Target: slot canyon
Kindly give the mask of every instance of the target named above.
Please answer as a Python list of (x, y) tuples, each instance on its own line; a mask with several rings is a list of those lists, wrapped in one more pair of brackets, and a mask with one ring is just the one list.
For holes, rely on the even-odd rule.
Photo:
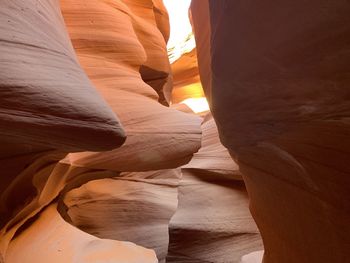
[(0, 263), (350, 263), (350, 0), (298, 0), (292, 1), (220, 0), (0, 0)]

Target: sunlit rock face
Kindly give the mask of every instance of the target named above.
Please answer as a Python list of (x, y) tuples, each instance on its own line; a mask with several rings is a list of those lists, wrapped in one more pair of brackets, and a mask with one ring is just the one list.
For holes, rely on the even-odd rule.
[[(291, 2), (255, 1), (244, 2), (230, 1), (204, 1), (194, 0), (191, 4), (197, 43), (207, 43), (210, 47), (197, 45), (202, 78), (210, 76), (211, 80), (202, 84), (210, 91), (212, 111), (220, 132), (221, 139), (239, 165), (250, 196), (250, 208), (262, 234), (265, 248), (264, 263), (346, 262), (350, 255), (350, 206), (349, 160), (350, 132), (350, 91), (349, 87), (350, 52), (350, 4), (345, 1), (295, 1)], [(209, 25), (209, 34), (203, 33), (199, 25)], [(209, 58), (203, 58), (205, 52)]]
[[(156, 92), (141, 79), (140, 68), (146, 65), (150, 70), (155, 72), (153, 82), (158, 79), (157, 72), (162, 72), (169, 68), (169, 63), (167, 58), (164, 38), (154, 22), (154, 15), (149, 18), (144, 15), (148, 12), (153, 12), (152, 1), (146, 1), (142, 4), (138, 2), (126, 1), (129, 5), (121, 1), (91, 1), (87, 3), (82, 0), (65, 0), (61, 2), (63, 15), (74, 46), (81, 64), (89, 77), (114, 111), (118, 113), (128, 136), (127, 140), (123, 147), (113, 151), (101, 153), (82, 153), (70, 155), (70, 161), (76, 165), (98, 169), (107, 169), (115, 171), (141, 171), (174, 168), (188, 162), (193, 154), (200, 146), (200, 118), (165, 107), (158, 103), (158, 97)], [(153, 41), (151, 46), (149, 41)]]
[(186, 99), (190, 98), (203, 97), (204, 95), (201, 85), (198, 68), (197, 60), (196, 49), (194, 49), (188, 53), (183, 54), (180, 58), (170, 65), (172, 69), (173, 75), (173, 82), (172, 103), (179, 103)]
[(199, 114), (204, 115), (209, 112), (209, 106), (203, 90), (199, 74), (196, 51), (196, 48), (189, 52), (184, 54), (171, 65), (172, 70), (173, 74), (173, 80), (172, 103), (185, 104), (191, 108), (194, 112)]
[(8, 245), (18, 228), (53, 200), (68, 182), (67, 166), (55, 166), (68, 152), (88, 150), (96, 151), (113, 149), (121, 145), (125, 140), (124, 131), (116, 116), (95, 89), (79, 65), (65, 27), (57, 1), (30, 1), (1, 1), (0, 6), (0, 104), (1, 117), (0, 122), (0, 168), (1, 172), (0, 185), (0, 258), (4, 259)]
[(170, 31), (170, 36), (167, 45), (169, 57), (170, 62), (172, 63), (180, 58), (185, 54), (189, 52), (195, 48), (195, 42), (193, 33), (190, 21), (189, 12), (189, 7), (192, 0), (183, 0), (179, 1), (169, 0), (163, 0), (166, 7), (169, 13)]
[(173, 85), (172, 98), (171, 102), (174, 104), (185, 104), (197, 114), (204, 115), (209, 112), (209, 107), (203, 91), (198, 69), (196, 46), (195, 40), (191, 23), (191, 15), (189, 11), (191, 0), (172, 1), (174, 0), (164, 0), (165, 4), (169, 11), (171, 32), (168, 44), (168, 53), (171, 64), (171, 68), (173, 73)]
[(200, 126), (202, 119), (192, 114), (188, 114), (163, 106), (170, 95), (171, 79), (170, 66), (166, 50), (167, 30), (164, 23), (158, 28), (157, 16), (154, 8), (158, 2), (146, 1), (97, 1), (65, 0), (61, 2), (62, 11), (71, 39), (79, 60), (86, 73), (112, 109), (119, 116), (128, 137), (124, 145), (117, 149), (107, 152), (89, 152), (68, 154), (67, 161), (73, 165), (92, 170), (112, 171), (117, 173), (122, 172), (118, 177), (93, 181), (67, 193), (60, 203), (65, 219), (83, 230), (101, 238), (130, 241), (148, 248), (155, 250), (159, 262), (165, 262), (168, 248), (168, 224), (177, 207), (177, 188), (181, 171), (172, 169), (187, 163), (200, 146), (201, 134)]
[[(177, 205), (176, 187), (180, 174), (174, 168), (187, 163), (200, 146), (201, 134), (201, 118), (163, 106), (169, 103), (172, 85), (169, 62), (166, 51), (166, 43), (169, 33), (166, 11), (161, 1), (54, 1), (13, 1), (0, 2), (1, 21), (0, 30), (0, 78), (1, 88), (0, 106), (4, 117), (0, 122), (1, 146), (0, 153), (1, 182), (0, 207), (0, 261), (17, 262), (157, 262), (156, 254), (150, 250), (127, 243), (109, 240), (110, 238), (146, 244), (146, 239), (152, 240), (147, 247), (156, 251), (158, 258), (165, 258), (168, 242), (166, 227)], [(97, 229), (87, 230), (86, 225), (74, 217), (76, 210), (70, 209), (69, 204), (80, 204), (85, 193), (85, 189), (92, 189), (90, 198), (99, 206), (99, 196), (107, 196), (110, 202), (121, 202), (109, 215), (114, 216), (126, 198), (137, 192), (129, 206), (142, 208), (149, 204), (158, 209), (160, 218), (151, 215), (138, 232), (139, 236), (127, 236), (124, 231), (116, 232), (113, 224), (109, 230), (99, 231), (98, 207), (92, 209), (96, 213), (89, 225)], [(119, 222), (121, 226), (127, 224), (127, 215), (133, 215), (133, 210), (128, 211), (122, 210), (124, 219)], [(125, 194), (121, 199), (115, 198), (113, 188), (117, 191), (123, 189)], [(90, 210), (91, 206), (78, 206), (82, 215)], [(91, 236), (68, 224), (78, 224), (81, 229), (95, 235)], [(168, 198), (163, 202), (155, 197), (155, 193)], [(111, 179), (116, 177), (116, 184), (109, 184)]]

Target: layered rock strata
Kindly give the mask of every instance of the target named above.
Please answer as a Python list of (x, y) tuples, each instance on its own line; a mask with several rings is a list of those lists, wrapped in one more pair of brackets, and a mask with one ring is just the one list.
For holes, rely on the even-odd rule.
[[(145, 65), (156, 73), (163, 72), (169, 75), (170, 69), (166, 51), (164, 38), (154, 22), (154, 15), (149, 17), (143, 14), (153, 11), (151, 1), (136, 2), (130, 1), (91, 1), (87, 3), (82, 0), (65, 0), (60, 2), (69, 33), (81, 64), (89, 77), (114, 111), (118, 113), (128, 137), (123, 147), (113, 151), (101, 153), (90, 152), (86, 153), (70, 154), (70, 161), (76, 165), (98, 169), (106, 169), (116, 171), (142, 171), (175, 168), (189, 161), (193, 153), (199, 148), (200, 132), (200, 118), (190, 115), (162, 106), (157, 102), (158, 98), (156, 91), (142, 80), (143, 76), (139, 69)], [(163, 83), (163, 78), (154, 73), (153, 82)]]
[(209, 114), (202, 125), (203, 135), (201, 149), (194, 156), (190, 163), (181, 168), (182, 176), (179, 187), (179, 203), (175, 214), (170, 221), (169, 229), (170, 241), (167, 262), (186, 263), (204, 262), (219, 263), (238, 263), (245, 254), (262, 249), (262, 241), (256, 225), (252, 218), (248, 208), (248, 196), (237, 165), (231, 158), (226, 148), (220, 143), (216, 126), (213, 119)]
[(98, 262), (105, 262), (156, 263), (158, 262), (153, 251), (145, 249), (128, 242), (123, 242), (112, 240), (101, 240), (78, 229), (64, 221), (61, 216), (57, 211), (56, 204), (52, 204), (41, 213), (38, 216), (30, 227), (11, 242), (6, 255), (6, 262), (16, 263), (25, 262), (29, 263), (46, 262), (60, 263), (65, 262), (85, 262), (89, 263)]
[(68, 182), (67, 172), (68, 166), (55, 166), (67, 153), (85, 150), (109, 150), (119, 146), (125, 141), (125, 135), (118, 119), (95, 89), (79, 65), (65, 27), (57, 1), (2, 1), (0, 5), (0, 86), (0, 109), (1, 113), (0, 124), (0, 169), (2, 174), (0, 180), (0, 257), (4, 259), (8, 245), (18, 229), (27, 221), (53, 200)]
[(90, 182), (76, 189), (71, 191), (65, 196), (64, 203), (68, 208), (67, 213), (72, 223), (84, 231), (98, 237), (116, 240), (123, 240), (132, 242), (155, 251), (159, 262), (164, 262), (168, 253), (169, 235), (169, 221), (176, 211), (178, 202), (178, 186), (181, 175), (180, 170), (171, 169), (169, 170), (164, 170), (145, 172), (122, 173), (120, 176), (109, 179), (103, 179)]
[[(61, 7), (74, 49), (72, 47), (62, 18), (58, 1), (17, 1), (5, 1), (0, 4), (1, 20), (1, 66), (0, 80), (2, 88), (1, 105), (5, 117), (0, 125), (2, 147), (0, 165), (3, 173), (1, 188), (1, 258), (7, 262), (47, 262), (54, 258), (59, 262), (107, 262), (112, 259), (118, 262), (157, 262), (155, 254), (148, 250), (131, 244), (94, 237), (72, 227), (60, 217), (70, 220), (64, 198), (76, 193), (72, 189), (82, 187), (90, 180), (118, 177), (121, 172), (150, 171), (175, 168), (189, 161), (192, 155), (200, 146), (200, 118), (162, 106), (169, 101), (171, 89), (171, 75), (165, 45), (169, 32), (165, 9), (160, 1), (60, 1)], [(167, 212), (161, 222), (164, 226), (178, 200), (173, 197), (173, 201), (163, 204)], [(143, 182), (136, 184), (123, 180), (130, 191), (134, 188), (142, 188)], [(13, 111), (19, 109), (27, 113), (23, 118)], [(128, 137), (123, 147), (114, 150), (125, 141), (124, 129)], [(28, 251), (47, 251), (43, 253), (32, 253), (28, 258)], [(166, 240), (162, 240), (156, 244), (166, 246)], [(104, 195), (108, 195), (111, 189), (106, 187)], [(124, 130), (115, 114), (119, 114)], [(90, 183), (97, 188), (100, 181)], [(59, 203), (50, 205), (56, 197)], [(50, 240), (47, 245), (39, 240)], [(170, 174), (177, 174), (170, 169)], [(165, 231), (161, 226), (159, 232)]]

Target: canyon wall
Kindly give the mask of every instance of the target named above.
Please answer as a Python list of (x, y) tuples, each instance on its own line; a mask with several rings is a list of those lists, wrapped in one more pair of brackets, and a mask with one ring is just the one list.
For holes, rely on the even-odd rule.
[(350, 256), (350, 200), (349, 161), (350, 131), (350, 91), (349, 87), (350, 53), (350, 3), (346, 1), (292, 1), (288, 2), (256, 1), (193, 0), (191, 10), (196, 38), (200, 73), (206, 95), (210, 98), (213, 115), (218, 125), (221, 140), (240, 167), (250, 198), (250, 209), (261, 232), (265, 248), (264, 263), (274, 263), (347, 262)]
[[(170, 66), (166, 46), (169, 35), (168, 15), (161, 0), (3, 0), (0, 4), (0, 131), (0, 262), (119, 262), (234, 263), (260, 260), (262, 244), (258, 227), (262, 235), (265, 252), (264, 263), (348, 262), (350, 247), (350, 183), (349, 178), (350, 112), (349, 65), (350, 53), (350, 5), (347, 1), (303, 0), (286, 3), (250, 1), (192, 0), (191, 15), (197, 47)], [(213, 114), (199, 117), (183, 104), (176, 104), (187, 98), (202, 96), (202, 85)]]
[[(161, 263), (167, 254), (168, 224), (177, 206), (177, 186), (180, 175), (178, 167), (188, 162), (200, 146), (201, 134), (201, 118), (164, 106), (169, 103), (172, 85), (172, 78), (166, 50), (166, 41), (169, 35), (169, 28), (166, 11), (161, 1), (152, 0), (136, 1), (36, 1), (8, 0), (0, 2), (0, 48), (1, 118), (0, 122), (1, 144), (1, 204), (0, 261), (9, 262), (137, 262), (159, 262), (154, 251), (117, 239), (133, 241), (155, 250)], [(117, 214), (123, 219), (114, 222), (107, 231), (98, 225), (106, 226), (109, 217), (101, 215), (101, 208), (108, 209), (109, 216)], [(134, 211), (144, 211), (143, 217), (139, 219), (140, 212), (132, 218)], [(87, 221), (83, 214), (93, 217), (96, 221)], [(130, 209), (125, 212), (124, 204)]]

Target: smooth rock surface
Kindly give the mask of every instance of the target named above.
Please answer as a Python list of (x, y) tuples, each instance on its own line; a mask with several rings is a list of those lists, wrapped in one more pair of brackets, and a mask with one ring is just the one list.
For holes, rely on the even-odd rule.
[(83, 231), (98, 237), (116, 240), (130, 241), (144, 247), (154, 249), (157, 255), (159, 262), (164, 262), (168, 251), (169, 238), (168, 234), (169, 228), (169, 222), (177, 207), (178, 199), (178, 184), (181, 176), (180, 169), (166, 170), (131, 173), (123, 173), (117, 177), (92, 181), (82, 186), (67, 193), (63, 201), (67, 207), (67, 213), (72, 223)]
[[(37, 111), (38, 123), (30, 121), (28, 125), (37, 125), (29, 133), (21, 126), (21, 141), (15, 141), (8, 135), (13, 133), (11, 126), (17, 119), (13, 119), (8, 127), (4, 124), (1, 131), (0, 167), (4, 174), (1, 178), (0, 210), (1, 214), (0, 249), (0, 258), (15, 262), (25, 262), (25, 242), (34, 243), (27, 249), (46, 249), (46, 245), (33, 242), (35, 231), (40, 232), (41, 224), (61, 225), (62, 219), (55, 211), (55, 217), (46, 216), (41, 220), (36, 217), (41, 210), (58, 198), (60, 215), (68, 219), (62, 199), (72, 191), (90, 181), (105, 178), (117, 177), (121, 171), (152, 171), (165, 168), (175, 168), (189, 161), (200, 146), (201, 132), (200, 128), (201, 118), (162, 106), (170, 100), (171, 84), (170, 68), (166, 53), (165, 43), (168, 37), (167, 15), (161, 1), (60, 1), (69, 35), (69, 38), (60, 12), (58, 1), (23, 1), (17, 0), (0, 4), (1, 19), (13, 16), (16, 23), (0, 24), (5, 36), (17, 33), (30, 36), (26, 40), (38, 43), (39, 50), (30, 43), (10, 42), (24, 47), (22, 51), (30, 58), (15, 68), (14, 62), (15, 54), (6, 49), (6, 58), (0, 65), (6, 70), (1, 85), (8, 85), (8, 75), (11, 81), (19, 81), (28, 92), (21, 97), (10, 90), (0, 99), (13, 101), (16, 96)], [(165, 228), (176, 206), (177, 200), (174, 186), (164, 186), (162, 178), (159, 184), (123, 180), (126, 192), (146, 188), (139, 193), (147, 194), (154, 190), (169, 197), (169, 201), (158, 211), (165, 214), (155, 227), (160, 235), (153, 235), (155, 241), (150, 245), (165, 257), (168, 235)], [(65, 227), (69, 228), (63, 238), (68, 247), (64, 247), (68, 254), (60, 256), (51, 248), (42, 254), (35, 253), (27, 258), (32, 262), (48, 262), (49, 257), (57, 258), (57, 262), (80, 262), (86, 253), (89, 258), (88, 249), (83, 241), (85, 234), (65, 223), (60, 231), (65, 232)], [(95, 261), (111, 256), (114, 262), (154, 262), (154, 255), (143, 260), (142, 256), (122, 258), (110, 251), (117, 246), (98, 242)], [(128, 142), (121, 151), (68, 153), (74, 151), (97, 151), (114, 149), (124, 141), (125, 137), (116, 117), (117, 112), (121, 112), (129, 137)], [(71, 121), (67, 118), (60, 123), (54, 120), (51, 126), (45, 124), (45, 107), (64, 116), (72, 117)], [(83, 243), (78, 246), (69, 246), (70, 242), (74, 243), (75, 231)], [(38, 58), (45, 54), (46, 47), (51, 57), (41, 60), (47, 64), (40, 65)], [(146, 240), (147, 236), (140, 231), (138, 240)], [(75, 118), (79, 120), (74, 127), (69, 130), (64, 127), (74, 124)], [(147, 202), (160, 206), (155, 197)], [(36, 235), (47, 239), (50, 232)], [(52, 239), (58, 240), (58, 233), (53, 233)], [(36, 224), (40, 224), (39, 229), (30, 228)], [(31, 79), (31, 71), (38, 75)], [(77, 261), (71, 255), (79, 255)], [(72, 38), (74, 50), (69, 42)], [(106, 187), (106, 197), (110, 188)], [(168, 170), (171, 175), (176, 171)], [(101, 130), (99, 122), (104, 125)], [(102, 98), (106, 99), (108, 106)]]
[(202, 136), (201, 147), (198, 152), (196, 152), (190, 162), (182, 167), (184, 169), (196, 169), (201, 170), (207, 172), (212, 176), (216, 175), (217, 176), (227, 177), (231, 179), (242, 180), (242, 176), (239, 170), (238, 166), (232, 159), (227, 149), (222, 145), (220, 141), (218, 131), (215, 122), (210, 113), (205, 116), (204, 122), (202, 124)]
[[(349, 87), (350, 51), (350, 3), (346, 1), (295, 1), (291, 2), (259, 1), (201, 1), (195, 0), (191, 3), (196, 35), (204, 43), (209, 43), (210, 53), (197, 45), (198, 52), (211, 57), (204, 62), (198, 61), (206, 69), (201, 74), (205, 77), (211, 75), (211, 108), (219, 130), (221, 140), (238, 163), (250, 196), (250, 208), (263, 237), (265, 249), (264, 263), (326, 263), (333, 262), (340, 263), (348, 261), (350, 250), (350, 206), (349, 153), (350, 139), (350, 91)], [(195, 26), (209, 22), (211, 35), (201, 33), (201, 28)]]
[(199, 75), (198, 66), (197, 60), (196, 49), (194, 49), (188, 53), (183, 54), (178, 60), (171, 64), (171, 68), (173, 73), (173, 84), (172, 99), (172, 103), (179, 103), (186, 99), (190, 98), (203, 97), (204, 95)]
[(60, 149), (65, 151), (100, 150), (110, 150), (119, 146), (125, 141), (125, 134), (118, 119), (95, 89), (78, 63), (63, 21), (59, 6), (58, 1), (13, 0), (5, 0), (0, 2), (0, 99), (0, 132), (1, 140), (14, 144), (27, 144), (48, 149)]
[(179, 191), (179, 204), (175, 214), (170, 223), (169, 229), (170, 241), (167, 262), (186, 263), (201, 263), (205, 262), (218, 263), (238, 263), (243, 255), (262, 248), (262, 243), (259, 232), (252, 218), (248, 208), (248, 196), (243, 182), (225, 177), (219, 177), (215, 174), (204, 171), (192, 169), (182, 169), (183, 177), (180, 182)]
[(56, 210), (56, 205), (52, 204), (43, 211), (33, 223), (12, 242), (6, 255), (5, 262), (12, 263), (45, 263), (49, 262), (56, 263), (68, 262), (77, 263), (83, 262), (90, 263), (107, 263), (111, 262), (132, 263), (156, 263), (158, 262), (153, 251), (135, 245), (131, 243), (97, 238), (78, 229), (63, 220)]
[[(70, 159), (74, 165), (96, 169), (106, 169), (116, 171), (141, 171), (174, 168), (186, 163), (191, 159), (193, 153), (199, 149), (201, 132), (200, 127), (201, 118), (180, 112), (161, 105), (158, 101), (158, 96), (154, 89), (143, 81), (145, 74), (139, 71), (144, 67), (150, 69), (147, 74), (154, 72), (152, 79), (160, 81), (164, 78), (156, 73), (170, 70), (167, 58), (164, 54), (166, 49), (164, 38), (160, 32), (149, 9), (153, 1), (145, 0), (138, 3), (131, 1), (101, 1), (65, 0), (61, 2), (63, 15), (74, 46), (81, 64), (89, 77), (114, 111), (118, 113), (124, 126), (128, 137), (126, 142), (122, 148), (112, 151), (100, 153), (89, 152), (85, 153), (71, 154)], [(144, 11), (151, 17), (141, 18)], [(167, 96), (165, 90), (162, 95)]]
[(243, 256), (240, 263), (262, 263), (263, 255), (264, 255), (264, 251), (256, 251)]
[(169, 227), (170, 241), (167, 262), (182, 263), (189, 262), (238, 263), (243, 255), (262, 248), (262, 243), (260, 235), (248, 209), (248, 195), (244, 185), (238, 165), (231, 158), (227, 150), (220, 142), (216, 125), (212, 116), (206, 115), (202, 124), (202, 146), (189, 163), (181, 167), (182, 175), (179, 187), (179, 203), (175, 214), (171, 219)]

